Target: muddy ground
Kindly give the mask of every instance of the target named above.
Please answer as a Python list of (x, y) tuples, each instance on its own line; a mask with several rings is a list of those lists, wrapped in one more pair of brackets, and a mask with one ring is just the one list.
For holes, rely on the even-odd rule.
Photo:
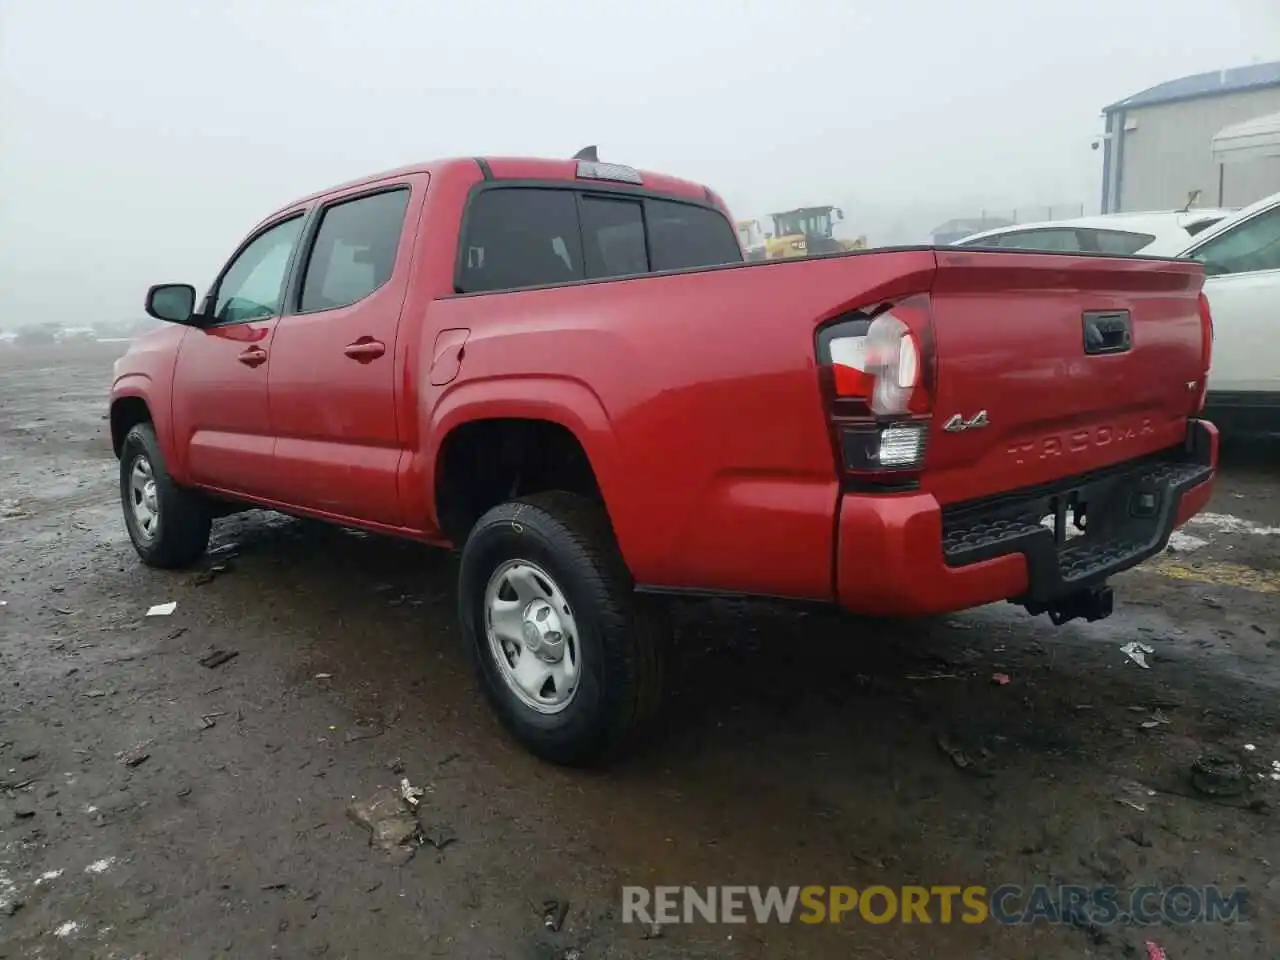
[[(875, 623), (759, 605), (694, 604), (678, 609), (679, 652), (667, 727), (650, 751), (602, 774), (565, 771), (535, 762), (504, 737), (480, 701), (456, 639), (452, 557), (428, 549), (253, 512), (216, 525), (219, 573), (166, 574), (142, 568), (124, 536), (104, 415), (110, 364), (124, 345), (0, 354), (0, 782), (0, 954), (8, 958), (601, 957), (1145, 957), (1151, 939), (1172, 959), (1280, 956), (1279, 785), (1268, 773), (1279, 754), (1280, 456), (1266, 451), (1232, 455), (1207, 521), (1188, 529), (1182, 547), (1121, 578), (1121, 609), (1107, 622), (1056, 629), (1005, 605), (926, 623)], [(1025, 884), (1247, 886), (1251, 898), (1241, 922), (1161, 926), (870, 924), (853, 915), (837, 925), (676, 925), (653, 931), (620, 921), (622, 884), (679, 884)], [(424, 789), (422, 820), (457, 839), (397, 864), (372, 847), (346, 807), (403, 777)], [(1250, 789), (1232, 800), (1209, 800), (1187, 783), (1190, 764), (1207, 749), (1232, 752), (1250, 768)], [(570, 904), (559, 932), (543, 928), (545, 901)], [(1145, 670), (1120, 651), (1133, 640), (1151, 647)], [(239, 654), (216, 668), (199, 662), (214, 647)], [(176, 600), (172, 616), (144, 617), (150, 605)]]

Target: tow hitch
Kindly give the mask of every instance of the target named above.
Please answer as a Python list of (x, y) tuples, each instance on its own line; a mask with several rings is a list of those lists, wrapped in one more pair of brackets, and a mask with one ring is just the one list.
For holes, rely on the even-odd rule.
[(1090, 622), (1098, 621), (1110, 616), (1114, 609), (1114, 591), (1110, 586), (1100, 585), (1075, 592), (1048, 603), (1032, 603), (1024, 604), (1025, 609), (1034, 616), (1047, 612), (1053, 625), (1060, 626), (1075, 619), (1082, 618)]

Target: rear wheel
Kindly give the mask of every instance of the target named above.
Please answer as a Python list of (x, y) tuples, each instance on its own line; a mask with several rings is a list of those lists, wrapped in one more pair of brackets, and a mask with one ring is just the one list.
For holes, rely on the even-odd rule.
[(584, 766), (610, 757), (633, 745), (656, 714), (661, 700), (663, 651), (668, 635), (658, 609), (637, 596), (602, 507), (573, 493), (550, 492), (499, 505), (479, 519), (462, 551), (459, 587), (460, 620), (484, 693), (507, 729), (532, 753), (552, 762)]
[(149, 566), (161, 568), (178, 568), (192, 565), (206, 552), (211, 529), (211, 510), (205, 498), (197, 492), (180, 486), (170, 476), (152, 425), (142, 422), (131, 429), (123, 442), (120, 457), (120, 492), (125, 523), (133, 545), (141, 559)]

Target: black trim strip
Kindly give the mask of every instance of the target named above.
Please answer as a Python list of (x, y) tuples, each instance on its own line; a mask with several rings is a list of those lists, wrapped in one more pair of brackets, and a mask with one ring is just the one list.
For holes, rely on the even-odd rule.
[(485, 181), (490, 181), (494, 179), (492, 171), (487, 159), (480, 157), (476, 157), (475, 160)]

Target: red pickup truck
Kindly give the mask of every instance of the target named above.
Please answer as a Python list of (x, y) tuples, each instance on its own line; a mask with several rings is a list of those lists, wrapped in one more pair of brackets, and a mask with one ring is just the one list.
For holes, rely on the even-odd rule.
[(826, 602), (856, 613), (913, 617), (1008, 600), (1061, 622), (1111, 613), (1110, 577), (1163, 549), (1172, 530), (1207, 504), (1217, 461), (1217, 431), (1200, 417), (1213, 336), (1199, 263), (1157, 259), (918, 247), (745, 263), (726, 205), (706, 186), (593, 160), (451, 159), (376, 176), (295, 202), (261, 222), (233, 255), (201, 301), (191, 285), (161, 284), (147, 292), (146, 311), (172, 324), (137, 340), (115, 366), (109, 416), (126, 528), (144, 563), (163, 568), (194, 564), (206, 550), (213, 517), (257, 506), (461, 549), (458, 615), (484, 691), (508, 729), (535, 754), (562, 763), (590, 763), (629, 741), (658, 706), (666, 628), (656, 594), (748, 595)]

